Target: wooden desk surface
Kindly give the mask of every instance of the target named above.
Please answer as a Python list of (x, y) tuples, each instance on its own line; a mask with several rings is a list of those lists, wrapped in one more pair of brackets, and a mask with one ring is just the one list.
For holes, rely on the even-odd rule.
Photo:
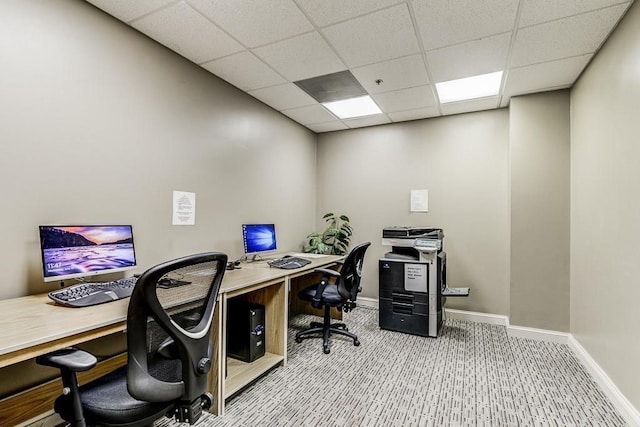
[(240, 269), (226, 271), (220, 293), (230, 292), (234, 290), (275, 279), (289, 277), (294, 277), (306, 274), (315, 269), (330, 265), (344, 258), (343, 256), (327, 255), (327, 256), (308, 258), (311, 263), (303, 267), (295, 269), (285, 269), (273, 268), (268, 265), (266, 261), (259, 261), (242, 263)]
[[(76, 344), (124, 330), (126, 326), (127, 307), (129, 302), (128, 298), (94, 306), (79, 308), (70, 308), (56, 305), (44, 294), (40, 294), (0, 301), (0, 323), (2, 330), (0, 337), (0, 368), (67, 346)], [(239, 270), (226, 271), (221, 287), (220, 294), (281, 278), (293, 277), (307, 273), (315, 268), (326, 266), (342, 258), (338, 256), (327, 256), (319, 258), (309, 258), (312, 262), (303, 268), (290, 270), (271, 268), (264, 262), (244, 263)]]
[[(119, 300), (106, 304), (78, 309), (69, 308), (57, 305), (44, 294), (30, 296), (0, 301), (0, 324), (3, 330), (0, 336), (0, 368), (35, 356), (31, 353), (43, 354), (36, 349), (41, 345), (54, 342), (67, 337), (100, 330), (108, 326), (110, 331), (102, 335), (98, 332), (95, 338), (124, 329), (127, 312), (128, 299)], [(14, 353), (24, 351), (20, 354)]]

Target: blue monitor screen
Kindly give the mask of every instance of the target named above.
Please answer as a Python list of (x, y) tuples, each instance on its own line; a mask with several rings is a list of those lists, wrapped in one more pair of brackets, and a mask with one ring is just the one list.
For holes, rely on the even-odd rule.
[(90, 225), (92, 226), (40, 226), (40, 239), (44, 280), (49, 281), (122, 271), (134, 268), (136, 263), (132, 231), (131, 225), (114, 225), (102, 226)]
[(245, 254), (251, 254), (263, 252), (276, 251), (276, 236), (274, 224), (243, 224), (243, 241)]

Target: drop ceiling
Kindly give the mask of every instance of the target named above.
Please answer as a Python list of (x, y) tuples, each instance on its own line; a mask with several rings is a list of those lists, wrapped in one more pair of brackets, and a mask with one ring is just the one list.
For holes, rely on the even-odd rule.
[[(570, 87), (628, 9), (632, 1), (607, 0), (212, 0), (86, 0), (101, 9), (233, 85), (317, 133), (504, 107), (512, 96)], [(341, 121), (292, 82), (349, 69), (382, 110), (383, 114)], [(505, 70), (499, 96), (454, 103), (440, 104), (434, 83), (493, 72)]]

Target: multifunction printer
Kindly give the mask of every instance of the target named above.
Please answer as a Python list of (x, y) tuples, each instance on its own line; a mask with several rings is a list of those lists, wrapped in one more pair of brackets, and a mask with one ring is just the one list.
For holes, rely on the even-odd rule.
[(451, 289), (447, 287), (446, 256), (443, 243), (444, 233), (441, 228), (421, 227), (407, 227), (395, 226), (382, 229), (382, 245), (391, 247), (391, 251), (386, 253), (379, 261), (379, 322), (380, 328), (436, 338), (442, 324), (443, 296), (468, 296), (469, 288), (457, 288)]
[(443, 250), (444, 231), (438, 228), (404, 227), (387, 227), (382, 230), (382, 245), (391, 247), (391, 251), (386, 253), (379, 261), (379, 321), (380, 328), (424, 336), (436, 337), (442, 322), (441, 291), (440, 283), (446, 280), (446, 255)]

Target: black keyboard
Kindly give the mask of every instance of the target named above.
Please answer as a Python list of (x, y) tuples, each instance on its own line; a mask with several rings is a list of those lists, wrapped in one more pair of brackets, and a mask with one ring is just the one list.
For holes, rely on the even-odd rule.
[(286, 257), (278, 259), (272, 260), (266, 263), (272, 267), (286, 269), (293, 269), (300, 268), (309, 264), (311, 261), (303, 258), (293, 257)]
[(48, 296), (54, 301), (59, 304), (70, 307), (83, 307), (95, 305), (113, 301), (129, 297), (133, 291), (137, 278), (133, 277), (108, 282), (86, 283), (81, 283), (57, 290), (49, 292)]

